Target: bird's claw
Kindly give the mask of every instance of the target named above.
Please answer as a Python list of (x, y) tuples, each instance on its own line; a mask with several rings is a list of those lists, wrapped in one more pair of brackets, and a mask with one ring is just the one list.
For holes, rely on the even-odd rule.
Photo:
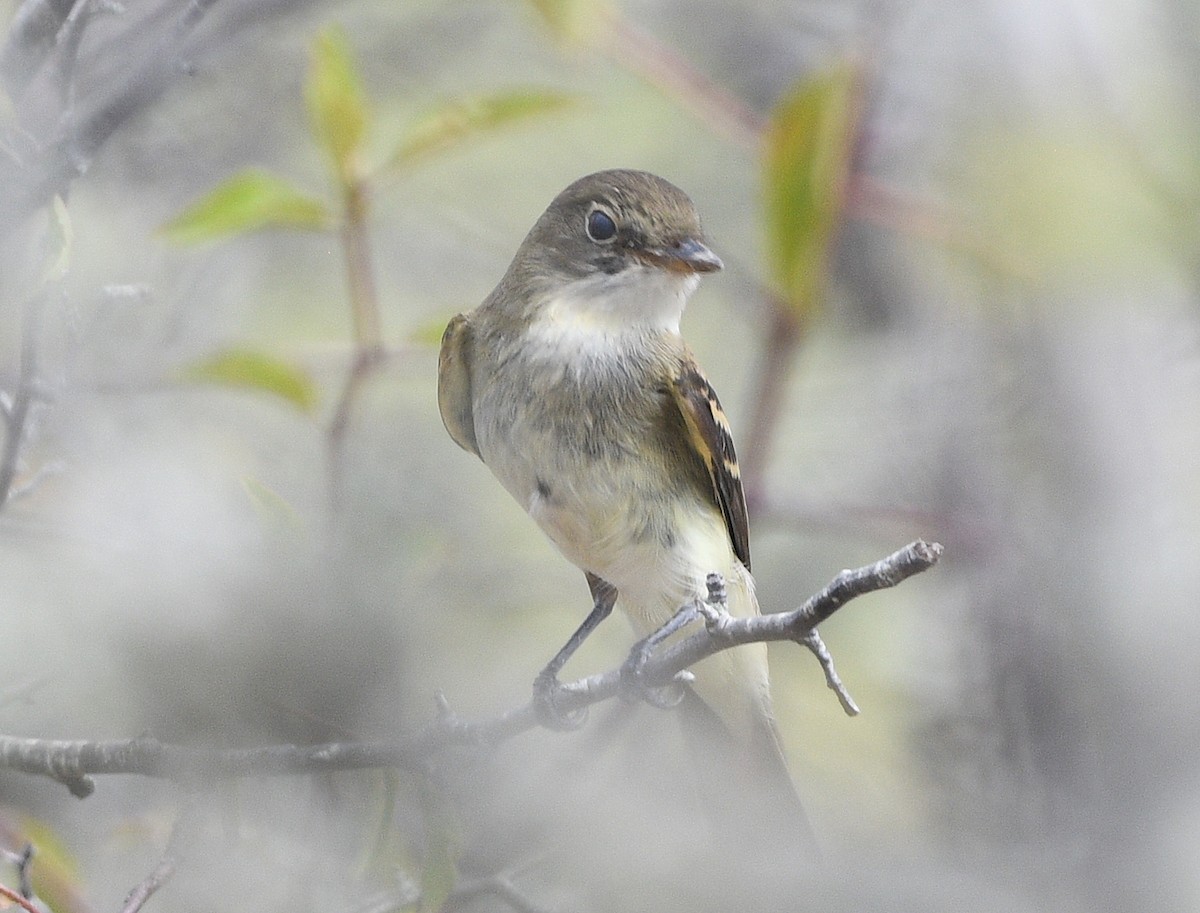
[(560, 731), (567, 731), (580, 728), (587, 719), (587, 708), (583, 707), (575, 710), (564, 710), (561, 705), (566, 689), (553, 672), (544, 669), (535, 679), (533, 687), (533, 702), (540, 723), (547, 728)]
[(643, 678), (643, 670), (652, 652), (652, 645), (644, 641), (635, 645), (621, 667), (620, 680), (622, 697), (631, 702), (644, 702), (660, 709), (674, 709), (684, 699), (686, 686), (694, 682), (694, 677), (690, 672), (683, 670), (675, 674), (671, 681), (662, 686), (650, 686)]

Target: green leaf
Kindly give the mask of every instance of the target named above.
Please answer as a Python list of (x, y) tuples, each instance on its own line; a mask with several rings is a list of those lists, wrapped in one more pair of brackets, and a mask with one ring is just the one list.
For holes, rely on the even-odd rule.
[(845, 62), (823, 74), (802, 81), (782, 97), (772, 114), (764, 142), (765, 231), (769, 272), (780, 294), (801, 319), (814, 315), (821, 306), (827, 279), (829, 249), (838, 231), (844, 206), (845, 190), (859, 117), (858, 94), (859, 70), (853, 63)]
[[(25, 842), (33, 845), (35, 854), (30, 870), (34, 892), (45, 909), (70, 911), (84, 909), (79, 865), (72, 855), (66, 843), (49, 824), (31, 817), (21, 817), (16, 821), (6, 820), (1, 822), (12, 844), (4, 848), (19, 851)], [(11, 870), (6, 870), (5, 883), (11, 885)]]
[(541, 90), (523, 89), (472, 98), (450, 100), (416, 121), (391, 158), (388, 167), (394, 169), (408, 168), (424, 159), (447, 151), (477, 135), (511, 126), (520, 122), (566, 109), (575, 103), (575, 98), (567, 94)]
[(268, 227), (310, 229), (326, 227), (332, 221), (323, 203), (300, 192), (283, 179), (264, 171), (251, 169), (239, 173), (228, 179), (163, 226), (159, 231), (172, 241), (182, 244), (192, 244)]
[(264, 353), (243, 349), (229, 349), (184, 368), (183, 375), (187, 380), (216, 383), (236, 388), (266, 392), (286, 400), (305, 412), (311, 412), (316, 403), (316, 389), (309, 375), (302, 369)]
[(415, 345), (435, 348), (439, 347), (450, 318), (442, 316), (432, 318), (414, 326), (407, 334), (407, 340)]
[(318, 35), (312, 49), (310, 68), (305, 93), (312, 128), (319, 142), (327, 148), (333, 159), (339, 178), (343, 184), (349, 183), (357, 173), (359, 165), (358, 159), (368, 124), (368, 105), (344, 30), (337, 26), (330, 26)]
[(568, 44), (583, 44), (593, 37), (603, 26), (605, 18), (609, 12), (607, 5), (596, 0), (528, 0), (539, 17), (559, 41)]

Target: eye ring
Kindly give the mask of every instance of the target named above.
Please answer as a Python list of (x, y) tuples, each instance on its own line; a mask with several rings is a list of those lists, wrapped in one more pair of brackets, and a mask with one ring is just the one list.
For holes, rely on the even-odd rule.
[(585, 221), (585, 232), (591, 241), (602, 244), (611, 243), (617, 237), (617, 224), (611, 213), (597, 206), (588, 211)]

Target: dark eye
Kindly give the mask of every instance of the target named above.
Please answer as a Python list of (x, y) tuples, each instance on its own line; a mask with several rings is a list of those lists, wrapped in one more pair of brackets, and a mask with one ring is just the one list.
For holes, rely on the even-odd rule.
[(586, 231), (589, 238), (593, 241), (602, 243), (609, 241), (616, 237), (617, 229), (616, 224), (612, 217), (602, 210), (594, 209), (588, 215), (586, 221)]

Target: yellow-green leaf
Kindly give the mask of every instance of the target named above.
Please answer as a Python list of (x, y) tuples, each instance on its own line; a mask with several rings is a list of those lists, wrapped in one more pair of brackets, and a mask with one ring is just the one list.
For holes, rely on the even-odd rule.
[(602, 28), (604, 19), (609, 12), (606, 4), (597, 0), (528, 0), (539, 17), (549, 28), (556, 38), (566, 44), (582, 44), (595, 37), (597, 32)]
[(560, 111), (575, 103), (575, 99), (567, 94), (550, 91), (523, 89), (484, 96), (450, 100), (418, 119), (412, 126), (390, 160), (389, 167), (399, 169), (409, 167), (428, 157), (445, 152), (477, 135), (510, 126), (525, 120)]
[(459, 840), (452, 809), (444, 797), (437, 793), (432, 785), (425, 783), (421, 789), (422, 822), (426, 838), (420, 876), (420, 895), (419, 913), (439, 913), (454, 888), (458, 877), (457, 860), (460, 853)]
[(86, 908), (82, 898), (82, 888), (78, 864), (65, 843), (51, 827), (41, 820), (30, 817), (23, 817), (17, 822), (5, 821), (5, 825), (16, 824), (15, 845), (5, 848), (19, 851), (24, 843), (32, 844), (35, 853), (29, 872), (32, 877), (34, 893), (47, 908), (58, 911), (82, 910)]
[(828, 253), (840, 225), (859, 114), (857, 94), (859, 74), (856, 64), (845, 62), (822, 74), (802, 81), (783, 96), (773, 112), (766, 134), (763, 178), (766, 245), (770, 275), (784, 299), (801, 318), (812, 316), (820, 307), (827, 277)]
[(286, 400), (305, 412), (312, 411), (316, 401), (315, 384), (304, 370), (267, 354), (246, 349), (229, 349), (186, 367), (182, 373), (186, 380), (215, 383), (237, 388), (266, 392)]
[(356, 174), (359, 166), (358, 159), (368, 122), (368, 105), (345, 33), (339, 26), (330, 26), (318, 35), (312, 49), (310, 68), (305, 94), (312, 128), (318, 140), (331, 154), (340, 179), (344, 185)]
[(422, 322), (411, 329), (407, 335), (407, 340), (415, 345), (433, 347), (439, 347), (450, 317), (438, 316)]
[(311, 229), (324, 227), (332, 222), (324, 203), (300, 192), (283, 179), (264, 171), (251, 169), (239, 173), (228, 179), (163, 226), (160, 230), (168, 239), (181, 244), (197, 243), (268, 227)]
[(252, 476), (244, 476), (241, 481), (247, 495), (265, 525), (277, 532), (294, 532), (303, 528), (303, 523), (297, 510), (280, 494)]

